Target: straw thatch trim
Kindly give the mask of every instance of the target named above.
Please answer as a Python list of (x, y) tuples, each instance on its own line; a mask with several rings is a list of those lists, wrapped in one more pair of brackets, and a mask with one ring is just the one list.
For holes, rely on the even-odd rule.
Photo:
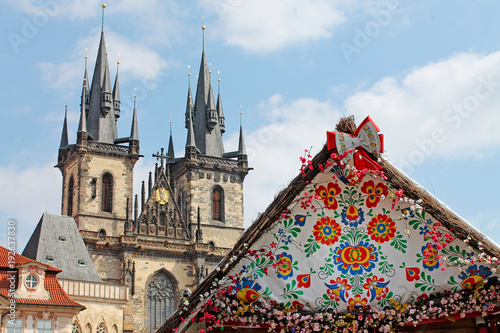
[(380, 158), (378, 162), (383, 168), (389, 182), (396, 188), (403, 189), (406, 197), (416, 200), (422, 199), (422, 204), (423, 210), (430, 214), (434, 219), (438, 221), (452, 233), (455, 237), (463, 240), (469, 238), (469, 245), (493, 257), (500, 258), (500, 252), (497, 247), (493, 246), (485, 236), (475, 229), (470, 227), (460, 220), (449, 210), (436, 203), (436, 199), (425, 190), (417, 188), (410, 179), (405, 177), (395, 168), (388, 162)]
[[(187, 318), (191, 312), (195, 310), (202, 298), (201, 296), (210, 290), (215, 279), (221, 280), (239, 261), (242, 257), (246, 255), (247, 251), (262, 234), (266, 232), (303, 190), (316, 176), (321, 171), (318, 167), (329, 159), (332, 152), (325, 146), (312, 160), (313, 169), (305, 168), (305, 175), (300, 174), (294, 178), (290, 184), (276, 196), (264, 213), (260, 214), (254, 222), (245, 232), (228, 255), (219, 264), (220, 270), (213, 270), (208, 276), (194, 291), (188, 299), (188, 305), (181, 304), (177, 310), (158, 331), (158, 333), (170, 332), (181, 324), (181, 317)], [(469, 244), (473, 247), (482, 251), (491, 256), (500, 257), (500, 251), (494, 246), (479, 232), (459, 219), (451, 212), (437, 203), (435, 198), (427, 192), (418, 188), (410, 178), (402, 174), (387, 161), (373, 154), (368, 154), (382, 166), (388, 182), (392, 184), (396, 189), (403, 189), (405, 196), (415, 200), (422, 199), (422, 208), (431, 215), (445, 227), (457, 238), (463, 239), (470, 238)], [(353, 116), (341, 119), (335, 130), (355, 133), (352, 127), (353, 121)]]
[(335, 128), (337, 132), (343, 132), (348, 134), (355, 135), (354, 134), (356, 130), (356, 126), (353, 115), (345, 117), (340, 118), (340, 119)]

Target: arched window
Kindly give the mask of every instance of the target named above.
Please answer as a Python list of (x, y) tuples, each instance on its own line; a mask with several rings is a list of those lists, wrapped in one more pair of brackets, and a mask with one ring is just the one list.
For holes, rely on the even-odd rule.
[(176, 282), (164, 272), (160, 272), (156, 274), (148, 285), (146, 296), (147, 326), (147, 332), (152, 333), (162, 326), (168, 318), (172, 315), (175, 310), (175, 298)]
[(102, 206), (101, 210), (105, 212), (112, 212), (112, 207), (113, 185), (113, 178), (111, 174), (109, 173), (105, 173), (102, 178)]
[(96, 331), (96, 333), (107, 333), (107, 329), (105, 325), (103, 324), (105, 323), (101, 323), (97, 326)]
[(79, 326), (78, 322), (74, 321), (72, 325), (72, 333), (82, 333), (82, 331), (80, 325)]
[(73, 212), (73, 206), (74, 188), (74, 178), (72, 174), (71, 176), (68, 185), (68, 189), (67, 214), (68, 216), (72, 216)]
[(219, 185), (212, 190), (212, 219), (218, 221), (224, 222), (224, 194), (223, 190)]

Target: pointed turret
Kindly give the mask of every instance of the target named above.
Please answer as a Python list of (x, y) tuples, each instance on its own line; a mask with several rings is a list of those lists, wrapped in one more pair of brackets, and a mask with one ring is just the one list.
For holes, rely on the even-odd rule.
[(239, 143), (237, 157), (238, 161), (238, 165), (241, 167), (248, 167), (248, 159), (245, 146), (243, 130), (242, 121), (242, 113), (240, 113), (240, 124)]
[(221, 96), (220, 89), (220, 77), (218, 80), (218, 96), (216, 106), (218, 116), (219, 124), (221, 135), (225, 132), (225, 119), (223, 111)]
[(239, 141), (238, 152), (238, 156), (245, 155), (246, 155), (246, 149), (244, 141), (243, 129), (242, 122), (242, 115), (240, 112), (240, 126)]
[(173, 143), (172, 128), (172, 120), (170, 123), (170, 134), (168, 147), (167, 156), (167, 163), (175, 163), (175, 156)]
[(85, 64), (84, 77), (83, 81), (81, 99), (85, 94), (85, 100), (84, 98), (85, 104), (85, 108), (87, 116), (90, 108), (90, 95), (89, 84), (87, 66), (87, 56), (85, 56)]
[(119, 79), (118, 75), (119, 71), (119, 66), (120, 62), (118, 60), (117, 65), (117, 70), (114, 85), (112, 94), (113, 102), (113, 106), (115, 113), (115, 119), (118, 119), (120, 116), (120, 107), (121, 101), (120, 103), (119, 83)]
[(83, 93), (81, 99), (80, 112), (80, 116), (78, 129), (77, 136), (77, 144), (82, 145), (86, 145), (87, 137), (88, 136), (87, 131), (87, 120), (85, 104), (86, 96), (86, 87), (84, 84), (82, 91)]
[(185, 120), (185, 128), (188, 128), (189, 124), (189, 115), (193, 113), (193, 102), (191, 89), (190, 82), (190, 73), (188, 73), (188, 83), (189, 81), (188, 90), (187, 101), (186, 105)]
[(104, 74), (102, 83), (101, 96), (100, 107), (101, 105), (101, 112), (105, 115), (113, 108), (112, 97), (112, 93), (110, 81), (109, 67), (107, 65), (104, 69)]
[(129, 150), (131, 154), (139, 154), (139, 142), (138, 125), (137, 120), (136, 101), (136, 97), (134, 94), (134, 106), (132, 123), (131, 127), (131, 131), (129, 141), (130, 150)]
[(206, 111), (206, 123), (208, 128), (212, 131), (218, 123), (218, 117), (216, 108), (214, 98), (213, 90), (211, 82), (209, 84), (208, 97)]
[(63, 124), (63, 126), (60, 144), (59, 150), (64, 149), (68, 146), (68, 140), (67, 121), (67, 103), (65, 106), (65, 114)]
[(192, 114), (190, 112), (189, 117), (188, 131), (185, 152), (185, 157), (189, 159), (193, 158), (196, 154), (197, 149), (196, 146), (194, 133), (193, 122)]

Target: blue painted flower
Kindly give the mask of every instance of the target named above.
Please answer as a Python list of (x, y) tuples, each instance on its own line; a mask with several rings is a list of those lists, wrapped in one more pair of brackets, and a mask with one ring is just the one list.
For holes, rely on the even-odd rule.
[(362, 224), (364, 220), (364, 213), (361, 208), (358, 208), (353, 205), (349, 205), (351, 206), (345, 206), (342, 211), (341, 214), (342, 221), (345, 225), (355, 227)]
[(303, 227), (305, 224), (306, 220), (306, 216), (304, 215), (297, 215), (296, 214), (295, 219), (294, 225), (299, 225), (297, 226)]
[(282, 279), (286, 280), (290, 277), (293, 277), (293, 267), (292, 269), (293, 259), (292, 254), (288, 254), (284, 251), (283, 253), (279, 255), (278, 264), (276, 269), (277, 271), (277, 276)]
[(286, 245), (287, 245), (292, 242), (292, 236), (290, 235), (287, 236), (282, 238), (282, 240), (285, 246)]
[(422, 235), (427, 234), (429, 230), (428, 226), (426, 224), (425, 226), (421, 226), (419, 227), (420, 231), (419, 234)]
[(279, 236), (280, 235), (284, 234), (284, 230), (283, 229), (279, 229), (278, 232)]
[(348, 243), (344, 243), (335, 249), (333, 255), (334, 264), (338, 266), (337, 268), (344, 274), (359, 275), (369, 272), (375, 267), (378, 260), (378, 253), (375, 246), (366, 242), (361, 241), (358, 245), (353, 246)]

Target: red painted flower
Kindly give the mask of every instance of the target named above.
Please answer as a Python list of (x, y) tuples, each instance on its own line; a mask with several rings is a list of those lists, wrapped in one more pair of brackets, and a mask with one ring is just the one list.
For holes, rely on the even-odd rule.
[(417, 267), (412, 267), (410, 268), (406, 268), (406, 275), (407, 281), (411, 282), (412, 281), (419, 280), (420, 278), (420, 269)]
[(298, 286), (300, 288), (309, 288), (311, 283), (310, 274), (302, 274), (297, 276)]
[(368, 290), (367, 295), (367, 296), (371, 297), (370, 301), (372, 301), (375, 297), (378, 301), (379, 300), (386, 297), (387, 295), (388, 290), (389, 290), (387, 286), (388, 285), (390, 281), (384, 282), (384, 278), (379, 278), (376, 276), (372, 276), (374, 277), (367, 278), (366, 282), (363, 286), (363, 288)]
[(376, 207), (379, 202), (382, 195), (387, 196), (388, 194), (388, 188), (382, 183), (378, 183), (375, 185), (373, 180), (369, 180), (363, 184), (362, 189), (361, 187), (361, 192), (362, 192), (369, 195), (368, 196), (366, 200), (366, 205), (368, 208), (372, 208)]
[(337, 242), (341, 234), (341, 227), (335, 220), (328, 217), (323, 217), (318, 220), (313, 229), (313, 234), (317, 242), (323, 244), (330, 246)]
[(361, 298), (361, 295), (358, 294), (354, 296), (354, 298), (349, 299), (348, 303), (349, 305), (347, 309), (352, 312), (362, 311), (371, 307), (367, 305), (368, 301), (366, 298)]
[(338, 206), (337, 199), (336, 201), (335, 196), (341, 193), (341, 189), (338, 184), (331, 182), (330, 182), (326, 188), (323, 185), (318, 187), (315, 191), (315, 194), (320, 197), (323, 201), (327, 209), (335, 210)]
[(301, 303), (297, 301), (293, 301), (292, 303), (292, 307), (296, 309), (297, 310), (302, 310), (304, 308), (304, 304)]
[(367, 228), (368, 234), (372, 237), (370, 238), (380, 244), (390, 240), (394, 238), (396, 230), (395, 222), (391, 219), (390, 215), (378, 214), (368, 223)]

